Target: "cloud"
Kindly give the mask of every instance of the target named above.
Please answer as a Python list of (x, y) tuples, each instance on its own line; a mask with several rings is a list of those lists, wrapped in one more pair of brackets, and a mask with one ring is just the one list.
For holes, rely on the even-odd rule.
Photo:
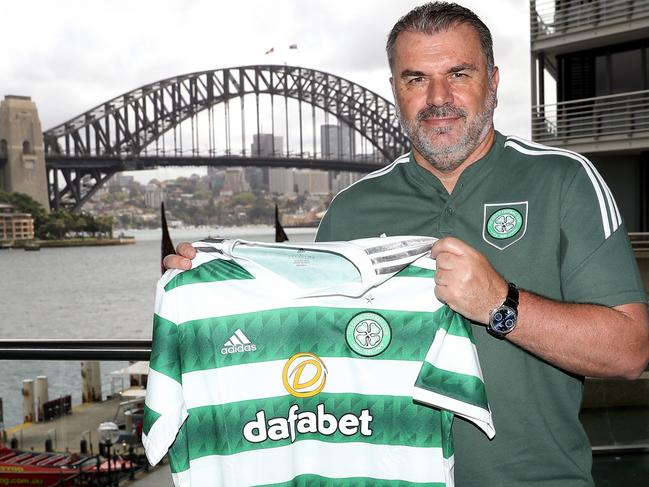
[[(0, 95), (13, 94), (29, 95), (37, 102), (44, 129), (58, 124), (120, 94), (160, 79), (189, 72), (232, 66), (273, 63), (300, 65), (329, 72), (356, 82), (391, 100), (384, 46), (387, 34), (396, 20), (420, 2), (397, 0), (314, 0), (307, 2), (295, 0), (248, 0), (244, 2), (215, 2), (211, 0), (106, 0), (53, 2), (49, 0), (23, 0), (19, 2), (3, 2), (3, 18), (16, 20), (3, 23), (0, 40), (6, 48), (0, 68)], [(492, 3), (470, 0), (462, 3), (476, 11), (491, 28), (494, 35), (496, 58), (502, 73), (497, 123), (509, 132), (525, 125), (521, 120), (529, 117), (529, 58), (528, 5), (520, 0), (502, 0), (494, 10)], [(263, 55), (271, 46), (276, 48), (272, 55)], [(29, 35), (24, 35), (25, 21), (29, 24)], [(298, 44), (298, 50), (287, 49), (293, 42)]]

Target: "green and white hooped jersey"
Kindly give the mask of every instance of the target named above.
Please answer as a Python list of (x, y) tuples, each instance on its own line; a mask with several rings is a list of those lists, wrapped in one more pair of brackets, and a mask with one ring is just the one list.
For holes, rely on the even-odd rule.
[(453, 486), (452, 420), (455, 414), (471, 420), (491, 438), (495, 433), (469, 323), (434, 298), (434, 261), (429, 256), (433, 237), (387, 237), (328, 243), (276, 244), (216, 239), (193, 244), (199, 251), (190, 271), (168, 271), (157, 284), (152, 350), (145, 409), (143, 442), (150, 462), (156, 465), (167, 452), (176, 486), (311, 486), (324, 485), (347, 486)]

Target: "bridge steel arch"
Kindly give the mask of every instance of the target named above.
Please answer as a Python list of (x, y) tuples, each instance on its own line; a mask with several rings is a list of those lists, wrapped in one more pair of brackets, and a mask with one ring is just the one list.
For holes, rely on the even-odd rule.
[[(145, 156), (143, 150), (168, 131), (201, 112), (220, 103), (251, 94), (270, 94), (306, 102), (336, 117), (366, 138), (385, 159), (380, 163), (364, 163), (350, 162), (348, 169), (363, 171), (375, 169), (409, 150), (409, 142), (403, 133), (397, 119), (395, 106), (385, 98), (353, 82), (326, 72), (294, 66), (276, 65), (259, 65), (217, 69), (180, 75), (148, 84), (107, 101), (67, 121), (44, 132), (45, 155), (48, 168), (48, 181), (52, 208), (65, 207), (77, 209), (106, 181), (117, 171), (150, 168), (163, 164)], [(173, 157), (166, 165), (218, 164), (247, 165), (246, 157), (219, 162), (216, 156), (210, 161), (197, 157)], [(301, 161), (285, 157), (273, 164), (291, 167), (315, 167), (323, 169), (341, 169), (340, 161)], [(258, 165), (260, 161), (250, 158), (251, 165)], [(64, 185), (60, 185), (59, 174), (64, 177)]]

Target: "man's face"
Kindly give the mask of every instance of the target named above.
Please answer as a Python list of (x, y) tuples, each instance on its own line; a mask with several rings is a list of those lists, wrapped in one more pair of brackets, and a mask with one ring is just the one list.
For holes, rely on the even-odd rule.
[(498, 82), (498, 72), (488, 73), (485, 56), (482, 52), (477, 32), (470, 25), (461, 24), (432, 35), (405, 31), (398, 35), (393, 52), (392, 85), (400, 121), (416, 152), (436, 169), (443, 172), (453, 171), (470, 157), (493, 128), (492, 120)]

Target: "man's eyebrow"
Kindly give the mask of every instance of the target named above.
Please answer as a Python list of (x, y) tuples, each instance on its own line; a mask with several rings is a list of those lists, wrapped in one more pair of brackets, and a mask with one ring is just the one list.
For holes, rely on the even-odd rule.
[(406, 69), (407, 70), (402, 71), (400, 76), (401, 78), (412, 77), (418, 77), (427, 76), (424, 72)]
[(448, 73), (455, 73), (468, 70), (473, 71), (477, 71), (477, 66), (471, 63), (462, 63), (460, 64), (449, 68)]

